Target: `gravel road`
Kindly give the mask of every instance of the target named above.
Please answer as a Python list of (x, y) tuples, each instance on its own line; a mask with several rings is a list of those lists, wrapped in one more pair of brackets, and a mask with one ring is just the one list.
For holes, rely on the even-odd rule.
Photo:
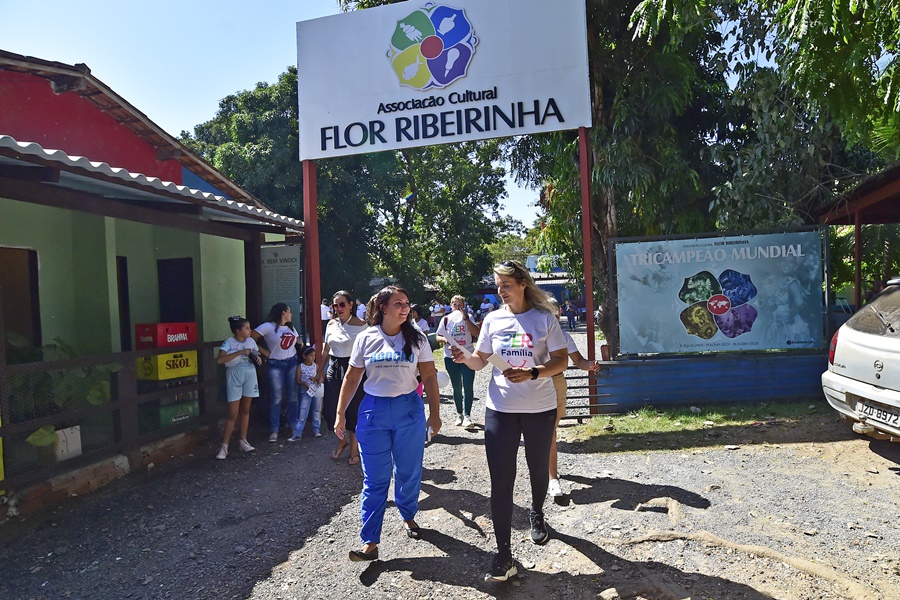
[[(17, 518), (0, 527), (0, 598), (298, 598), (579, 598), (616, 597), (652, 600), (673, 598), (734, 599), (900, 599), (900, 492), (900, 445), (858, 438), (822, 403), (800, 424), (773, 424), (730, 439), (712, 438), (700, 449), (656, 449), (651, 435), (643, 452), (592, 452), (590, 443), (570, 442), (572, 426), (560, 429), (560, 467), (567, 496), (545, 508), (553, 539), (540, 548), (528, 542), (527, 508), (529, 495), (524, 453), (520, 453), (512, 540), (521, 575), (501, 585), (481, 581), (494, 549), (482, 433), (452, 426), (453, 400), (442, 398), (443, 433), (427, 449), (418, 523), (428, 529), (420, 541), (406, 539), (398, 512), (389, 505), (379, 561), (369, 564), (348, 562), (347, 550), (358, 546), (360, 469), (330, 458), (334, 438), (306, 438), (295, 444), (266, 444), (262, 430), (254, 431), (257, 451), (244, 456), (234, 448), (227, 461), (213, 460), (217, 445), (210, 441), (206, 452), (179, 458), (43, 514)], [(481, 422), (488, 373), (476, 377), (475, 421)]]

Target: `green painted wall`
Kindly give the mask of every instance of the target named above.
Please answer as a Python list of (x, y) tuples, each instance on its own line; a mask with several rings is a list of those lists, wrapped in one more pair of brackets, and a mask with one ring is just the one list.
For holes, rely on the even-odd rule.
[(43, 343), (50, 343), (56, 336), (80, 349), (82, 348), (78, 333), (76, 307), (74, 295), (75, 277), (72, 269), (75, 258), (72, 250), (73, 238), (72, 212), (0, 198), (0, 245), (35, 250), (38, 255), (39, 289)]
[(195, 307), (199, 341), (220, 340), (230, 335), (227, 316), (245, 313), (244, 247), (241, 241), (118, 220), (0, 198), (0, 246), (31, 249), (37, 252), (42, 331), (44, 344), (58, 336), (84, 354), (120, 351), (116, 256), (124, 256), (127, 260), (132, 344), (134, 324), (159, 322), (159, 293), (157, 279), (157, 259), (190, 257), (193, 262)]
[(233, 315), (246, 315), (246, 282), (244, 268), (244, 245), (242, 241), (215, 237), (208, 235), (200, 235), (200, 241), (202, 260), (201, 278), (202, 298), (200, 303), (203, 308), (202, 322), (198, 315), (198, 337), (201, 330), (203, 341), (214, 341), (224, 339), (232, 335), (226, 318)]

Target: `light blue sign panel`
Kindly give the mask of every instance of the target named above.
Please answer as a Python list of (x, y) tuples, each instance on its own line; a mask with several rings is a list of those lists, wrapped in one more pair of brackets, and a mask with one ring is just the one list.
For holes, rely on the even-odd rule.
[(621, 355), (823, 348), (825, 344), (823, 326), (823, 249), (824, 231), (810, 231), (722, 237), (616, 243), (616, 258), (620, 345)]

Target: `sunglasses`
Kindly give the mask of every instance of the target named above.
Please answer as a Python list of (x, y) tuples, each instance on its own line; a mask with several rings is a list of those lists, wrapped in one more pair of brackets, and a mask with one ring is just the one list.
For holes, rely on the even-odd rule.
[(335, 303), (331, 306), (336, 307), (340, 307), (342, 308), (347, 306), (349, 305), (345, 302), (338, 302), (340, 303)]
[(509, 260), (500, 263), (500, 266), (506, 267), (507, 268), (518, 269), (518, 267), (513, 261)]

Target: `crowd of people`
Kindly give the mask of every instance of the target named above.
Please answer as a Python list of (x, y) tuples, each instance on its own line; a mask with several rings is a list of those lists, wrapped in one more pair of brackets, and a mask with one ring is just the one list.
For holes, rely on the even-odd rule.
[(256, 372), (265, 359), (269, 401), (269, 442), (277, 442), (283, 413), (290, 433), (287, 442), (301, 440), (309, 419), (314, 437), (333, 430), (338, 442), (331, 456), (338, 460), (348, 448), (350, 465), (359, 464), (363, 474), (360, 547), (348, 551), (351, 562), (376, 560), (392, 477), (395, 503), (410, 539), (419, 539), (423, 530), (416, 521), (425, 443), (441, 431), (438, 374), (428, 334), (434, 328), (433, 342), (443, 347), (444, 369), (449, 377), (456, 413), (455, 425), (471, 430), (475, 372), (489, 366), (492, 375), (485, 400), (484, 441), (491, 490), (490, 502), (497, 552), (485, 576), (485, 581), (504, 581), (517, 573), (511, 546), (511, 528), (518, 447), (523, 442), (531, 489), (530, 538), (538, 546), (551, 538), (542, 512), (546, 496), (562, 496), (556, 460), (556, 429), (567, 405), (564, 373), (570, 359), (577, 368), (593, 371), (599, 367), (581, 356), (571, 337), (560, 328), (560, 310), (553, 298), (536, 286), (527, 269), (518, 261), (504, 261), (493, 268), (499, 303), (485, 297), (474, 310), (461, 295), (453, 296), (449, 305), (436, 301), (430, 311), (431, 323), (424, 308), (411, 303), (407, 291), (397, 286), (386, 286), (365, 303), (342, 289), (322, 302), (323, 337), (321, 347), (303, 346), (287, 304), (275, 304), (264, 322), (252, 330), (248, 320), (239, 316), (228, 319), (233, 336), (222, 343), (217, 362), (226, 366), (226, 398), (229, 406), (218, 460), (227, 458), (230, 439), (237, 425), (241, 451), (254, 451), (247, 438), (251, 401), (260, 395)]

